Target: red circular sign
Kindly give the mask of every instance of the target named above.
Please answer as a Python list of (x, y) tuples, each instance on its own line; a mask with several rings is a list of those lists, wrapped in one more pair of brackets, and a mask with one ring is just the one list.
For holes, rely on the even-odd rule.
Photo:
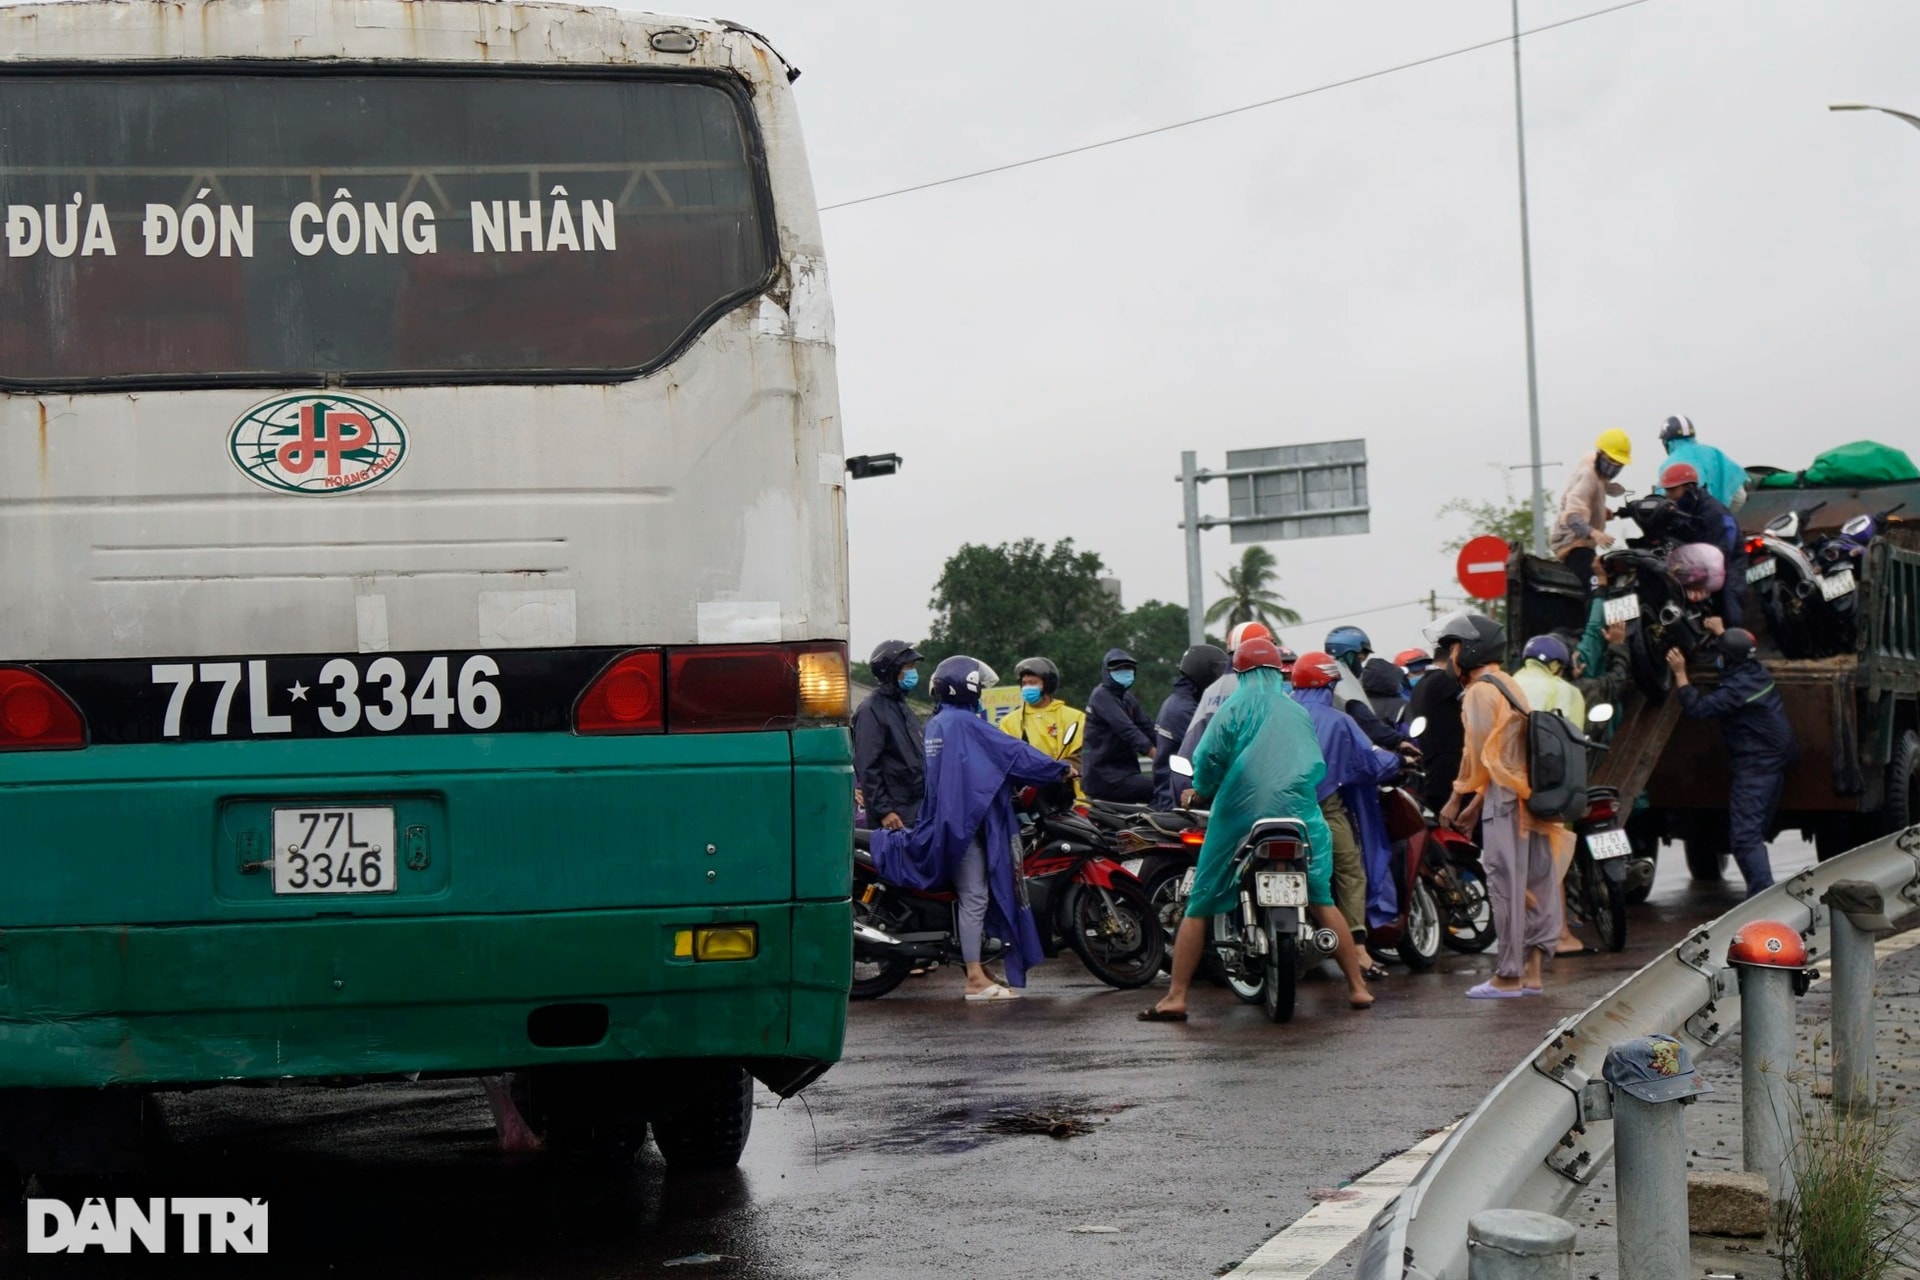
[(1477, 599), (1488, 600), (1504, 597), (1507, 590), (1507, 561), (1510, 548), (1505, 540), (1491, 535), (1482, 535), (1467, 542), (1460, 552), (1456, 565), (1458, 579), (1469, 595)]

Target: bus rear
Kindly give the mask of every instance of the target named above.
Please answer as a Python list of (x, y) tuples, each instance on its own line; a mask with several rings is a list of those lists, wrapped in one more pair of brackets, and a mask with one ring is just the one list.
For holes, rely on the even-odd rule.
[(824, 263), (786, 65), (762, 40), (733, 26), (551, 5), (325, 0), (266, 7), (137, 1), (0, 8), (0, 208), (0, 828), (7, 832), (0, 911), (0, 1127), (27, 1168), (54, 1159), (46, 1133), (159, 1088), (224, 1081), (516, 1072), (522, 1103), (550, 1134), (631, 1144), (649, 1121), (670, 1159), (725, 1164), (743, 1139), (753, 1077), (791, 1094), (839, 1056), (849, 969), (846, 605), (841, 452)]

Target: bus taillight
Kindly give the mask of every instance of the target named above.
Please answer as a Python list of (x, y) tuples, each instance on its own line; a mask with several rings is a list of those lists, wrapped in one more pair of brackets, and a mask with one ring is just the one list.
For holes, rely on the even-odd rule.
[(87, 740), (85, 724), (78, 710), (68, 697), (38, 673), (28, 669), (9, 667), (0, 669), (0, 750), (69, 749), (85, 747)]
[(574, 729), (579, 734), (630, 734), (660, 732), (664, 727), (664, 706), (661, 653), (657, 651), (637, 651), (623, 655), (605, 668), (577, 701), (574, 711)]
[(844, 644), (703, 646), (669, 651), (669, 732), (751, 731), (788, 729), (802, 722), (843, 720), (848, 712), (848, 675)]

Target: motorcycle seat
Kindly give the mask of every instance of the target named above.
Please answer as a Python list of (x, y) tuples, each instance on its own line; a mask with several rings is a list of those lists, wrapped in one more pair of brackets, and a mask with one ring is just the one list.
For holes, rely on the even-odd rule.
[(853, 852), (853, 859), (855, 864), (872, 868), (876, 865), (870, 850), (863, 847), (856, 847)]
[(1196, 829), (1200, 824), (1184, 814), (1163, 812), (1146, 812), (1138, 815), (1138, 820), (1159, 833), (1172, 836), (1177, 836), (1186, 831)]
[(1148, 804), (1090, 799), (1086, 802), (1090, 810), (1113, 816), (1128, 817), (1149, 813), (1151, 809)]

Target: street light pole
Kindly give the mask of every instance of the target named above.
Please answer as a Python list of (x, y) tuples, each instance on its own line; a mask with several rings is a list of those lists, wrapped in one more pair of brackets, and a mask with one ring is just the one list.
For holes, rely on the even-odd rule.
[(1547, 550), (1546, 522), (1535, 351), (1535, 333), (1532, 291), (1521, 63), (1519, 0), (1512, 0), (1512, 13), (1515, 111), (1526, 358), (1531, 459), (1531, 478), (1532, 554), (1545, 557)]
[(1920, 117), (1897, 109), (1857, 103), (1836, 103), (1829, 106), (1829, 111), (1877, 111), (1901, 120), (1920, 129)]

